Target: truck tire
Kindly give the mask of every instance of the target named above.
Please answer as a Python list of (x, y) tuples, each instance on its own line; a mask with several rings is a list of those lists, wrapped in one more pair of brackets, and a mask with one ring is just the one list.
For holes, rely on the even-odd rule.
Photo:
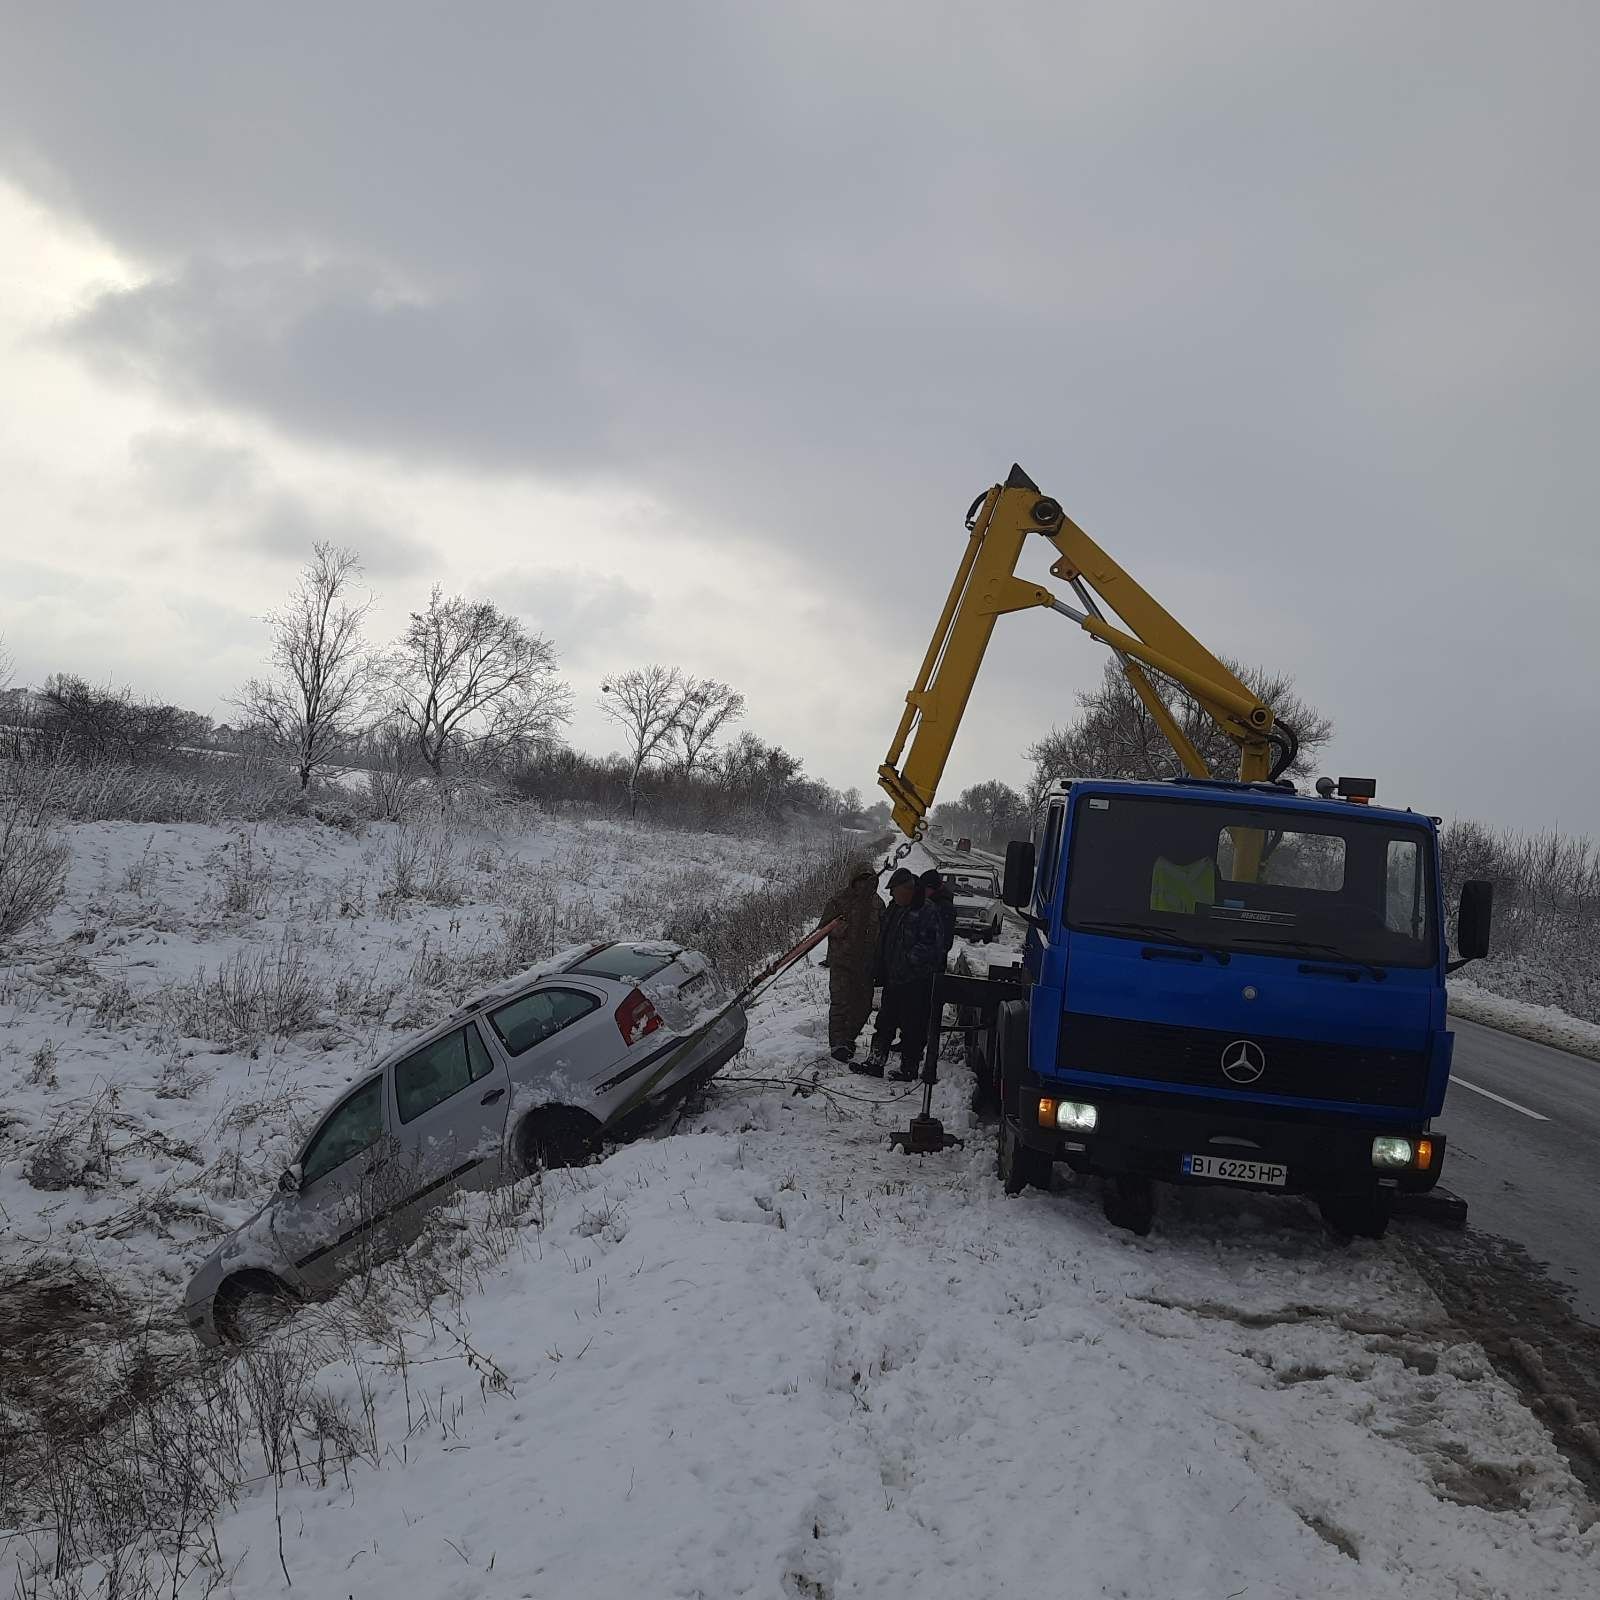
[(1384, 1236), (1391, 1216), (1392, 1202), (1386, 1190), (1364, 1195), (1324, 1194), (1317, 1197), (1318, 1207), (1325, 1225), (1335, 1238), (1346, 1242), (1352, 1238), (1380, 1239)]
[(1003, 1111), (1017, 1112), (1021, 1074), (1027, 1070), (1029, 1063), (1029, 1030), (1028, 1007), (1026, 1001), (1010, 1000), (1002, 1003), (997, 1009), (995, 1026), (992, 1032), (992, 1058), (990, 1063), (994, 1093)]
[(1000, 1109), (997, 1139), (997, 1173), (1006, 1193), (1014, 1196), (1029, 1187), (1050, 1189), (1054, 1165), (1049, 1156), (1024, 1145), (1017, 1135), (1017, 1120), (1020, 1113), (1020, 1075), (1028, 1063), (1028, 1014), (1026, 1002), (1008, 1001), (999, 1006), (994, 1033), (996, 1085)]
[(1119, 1174), (1105, 1180), (1102, 1195), (1103, 1211), (1108, 1221), (1141, 1237), (1147, 1236), (1151, 1229), (1154, 1211), (1154, 1185), (1150, 1178), (1135, 1174)]
[(1008, 1112), (1003, 1110), (998, 1122), (997, 1145), (997, 1173), (1006, 1194), (1015, 1196), (1030, 1187), (1050, 1191), (1054, 1165), (1048, 1156), (1021, 1143), (1017, 1136), (1015, 1122)]

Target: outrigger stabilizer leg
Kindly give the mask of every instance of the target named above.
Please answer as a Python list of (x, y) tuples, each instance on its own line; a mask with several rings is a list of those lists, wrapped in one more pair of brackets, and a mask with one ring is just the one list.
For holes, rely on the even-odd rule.
[(941, 1121), (932, 1115), (931, 1104), (932, 1091), (937, 1079), (937, 1066), (942, 1035), (943, 1001), (940, 978), (936, 978), (932, 990), (930, 1019), (920, 1078), (923, 1088), (921, 1111), (906, 1128), (891, 1135), (891, 1148), (897, 1147), (907, 1154), (923, 1155), (940, 1152), (951, 1147), (964, 1147), (964, 1142), (960, 1137), (947, 1133)]

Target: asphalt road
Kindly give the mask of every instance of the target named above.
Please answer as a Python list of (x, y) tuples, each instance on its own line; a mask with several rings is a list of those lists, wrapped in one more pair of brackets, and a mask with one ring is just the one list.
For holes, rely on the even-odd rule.
[(1441, 1183), (1469, 1202), (1468, 1229), (1509, 1238), (1545, 1267), (1554, 1282), (1571, 1292), (1573, 1309), (1584, 1321), (1600, 1327), (1600, 1064), (1453, 1017), (1451, 1025), (1456, 1035), (1453, 1079), (1438, 1126), (1450, 1136)]

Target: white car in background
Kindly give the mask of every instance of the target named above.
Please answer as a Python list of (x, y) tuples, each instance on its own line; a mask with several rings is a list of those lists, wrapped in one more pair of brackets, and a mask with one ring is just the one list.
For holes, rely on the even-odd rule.
[(992, 868), (961, 866), (942, 868), (941, 873), (954, 899), (956, 914), (956, 932), (960, 935), (991, 943), (1001, 932), (1003, 914), (997, 873)]

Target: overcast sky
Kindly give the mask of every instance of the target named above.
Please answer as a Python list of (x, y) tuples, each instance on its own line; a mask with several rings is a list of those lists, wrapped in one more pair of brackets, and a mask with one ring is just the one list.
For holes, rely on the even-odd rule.
[[(501, 602), (554, 639), (581, 706), (574, 742), (609, 748), (592, 701), (603, 673), (654, 658), (727, 679), (747, 692), (751, 725), (836, 785), (869, 789), (964, 540), (964, 508), (1016, 460), (1212, 648), (1285, 671), (1339, 726), (1328, 769), (1379, 777), (1380, 798), (1442, 814), (1600, 832), (1600, 561), (1595, 526), (1600, 12), (1592, 4), (842, 3), (167, 6), (5, 6), (0, 103), (0, 628), (26, 682), (58, 669), (111, 678), (216, 714), (265, 653), (261, 621), (320, 536), (359, 547), (389, 635), (434, 583)], [(1098, 646), (1041, 612), (1003, 621), (944, 786), (1025, 774), (1022, 752), (1101, 670)]]

